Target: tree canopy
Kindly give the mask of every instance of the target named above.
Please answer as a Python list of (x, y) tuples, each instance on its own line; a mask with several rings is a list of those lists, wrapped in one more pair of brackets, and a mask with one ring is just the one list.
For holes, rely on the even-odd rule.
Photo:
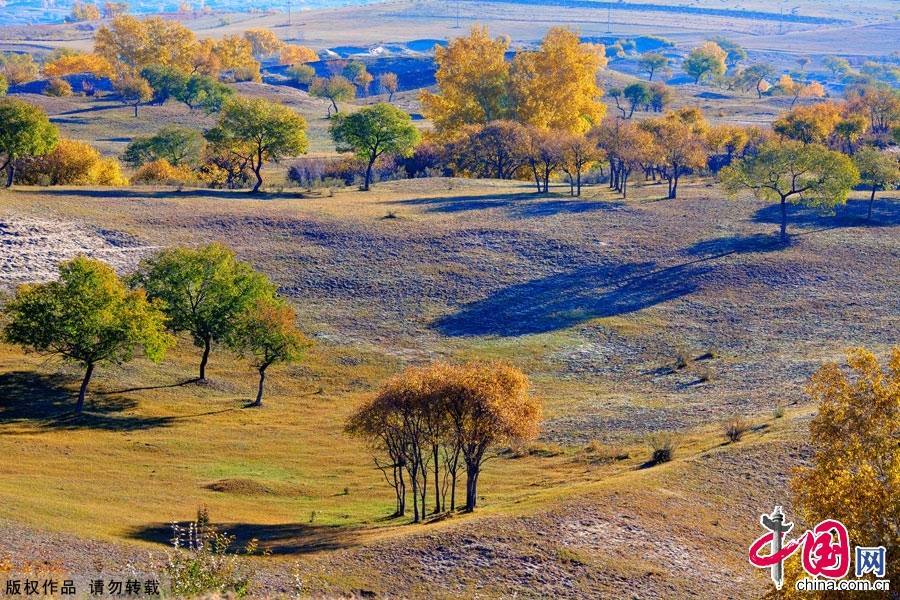
[(17, 159), (29, 156), (38, 156), (48, 153), (57, 145), (59, 136), (57, 127), (50, 122), (46, 113), (40, 108), (18, 99), (2, 98), (0, 102), (0, 155), (2, 159), (0, 170), (7, 169), (7, 187), (11, 187), (14, 181), (16, 164)]
[(272, 297), (275, 288), (264, 275), (254, 270), (248, 263), (239, 261), (230, 249), (220, 244), (211, 244), (197, 249), (177, 248), (165, 250), (143, 261), (132, 279), (132, 283), (144, 287), (149, 297), (162, 303), (167, 327), (175, 332), (186, 332), (190, 334), (195, 345), (204, 349), (199, 368), (199, 380), (206, 380), (206, 368), (212, 344), (227, 341), (234, 332), (240, 316), (261, 298)]
[(264, 296), (259, 298), (238, 316), (228, 339), (229, 346), (243, 355), (251, 357), (253, 366), (257, 369), (259, 376), (257, 396), (251, 406), (261, 406), (267, 369), (274, 364), (294, 362), (300, 359), (312, 342), (297, 329), (295, 312), (284, 300), (271, 296)]
[(385, 103), (379, 103), (371, 107), (365, 108), (348, 115), (337, 115), (330, 126), (331, 135), (337, 146), (338, 151), (345, 152), (351, 151), (367, 163), (363, 190), (369, 190), (373, 166), (378, 158), (387, 152), (409, 157), (420, 137), (408, 114), (400, 109)]
[(757, 197), (767, 200), (779, 200), (781, 208), (781, 236), (783, 241), (787, 241), (787, 202), (798, 203), (809, 206), (831, 208), (845, 202), (850, 191), (859, 181), (859, 174), (851, 159), (845, 155), (816, 144), (806, 144), (796, 141), (780, 141), (763, 144), (757, 153), (746, 157), (720, 172), (721, 179), (727, 192), (733, 195), (744, 189), (751, 190)]
[(292, 109), (265, 99), (251, 99), (238, 97), (227, 102), (220, 113), (218, 123), (215, 128), (207, 132), (207, 139), (214, 143), (227, 146), (231, 152), (247, 160), (256, 176), (256, 182), (252, 190), (253, 194), (258, 192), (263, 182), (261, 170), (265, 163), (305, 153), (308, 147), (306, 132), (306, 121)]
[(119, 364), (129, 361), (140, 347), (148, 358), (159, 361), (174, 340), (164, 332), (164, 318), (157, 305), (148, 301), (144, 289), (128, 290), (110, 266), (102, 262), (84, 257), (78, 257), (59, 265), (59, 280), (43, 284), (22, 285), (4, 309), (8, 322), (4, 330), (5, 340), (43, 354), (58, 355), (81, 365), (86, 369), (75, 410), (81, 412), (90, 380), (96, 365), (107, 362)]
[(716, 43), (712, 41), (708, 41), (700, 46), (692, 50), (684, 61), (683, 66), (684, 71), (695, 79), (695, 83), (700, 83), (701, 79), (708, 78), (715, 78), (724, 75), (727, 69), (726, 63), (727, 53)]

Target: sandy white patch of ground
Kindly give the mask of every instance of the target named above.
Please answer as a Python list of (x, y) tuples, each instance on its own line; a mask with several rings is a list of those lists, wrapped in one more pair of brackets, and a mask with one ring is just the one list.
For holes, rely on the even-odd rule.
[(22, 283), (46, 281), (55, 277), (59, 263), (79, 255), (84, 255), (107, 262), (120, 272), (125, 272), (134, 268), (140, 259), (158, 247), (139, 244), (136, 240), (115, 232), (101, 231), (72, 222), (19, 216), (0, 215), (0, 288), (8, 288)]

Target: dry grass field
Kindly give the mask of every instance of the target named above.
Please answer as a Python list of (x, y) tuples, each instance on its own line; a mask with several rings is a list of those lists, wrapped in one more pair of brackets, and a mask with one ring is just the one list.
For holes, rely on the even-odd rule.
[[(796, 236), (788, 249), (775, 244), (774, 207), (752, 200), (725, 200), (709, 181), (693, 181), (677, 201), (660, 200), (661, 187), (645, 183), (625, 202), (600, 185), (578, 200), (558, 192), (537, 197), (525, 183), (435, 179), (381, 183), (371, 192), (343, 191), (306, 197), (297, 190), (250, 199), (244, 193), (162, 189), (16, 189), (0, 195), (7, 264), (21, 247), (54, 248), (11, 270), (43, 278), (54, 262), (80, 251), (104, 257), (125, 270), (152, 247), (222, 241), (273, 278), (298, 309), (301, 326), (318, 342), (305, 361), (273, 374), (265, 409), (244, 409), (254, 388), (251, 368), (222, 349), (212, 355), (210, 385), (191, 384), (198, 356), (187, 340), (159, 366), (143, 361), (99, 371), (87, 419), (66, 417), (78, 373), (6, 346), (0, 359), (0, 451), (4, 456), (0, 518), (19, 523), (0, 533), (0, 553), (24, 546), (39, 556), (54, 543), (47, 529), (95, 541), (97, 560), (112, 568), (116, 553), (162, 548), (171, 521), (191, 519), (198, 505), (207, 504), (214, 519), (243, 538), (258, 537), (274, 556), (263, 560), (260, 585), (270, 592), (289, 589), (292, 569), (300, 568), (309, 590), (424, 593), (452, 581), (451, 596), (478, 590), (491, 597), (525, 589), (536, 595), (574, 596), (632, 588), (637, 596), (691, 596), (713, 579), (740, 577), (749, 522), (771, 502), (786, 502), (786, 476), (803, 454), (798, 439), (809, 410), (802, 392), (804, 380), (819, 364), (858, 344), (884, 351), (898, 326), (896, 287), (900, 214), (895, 201), (878, 201), (873, 223), (864, 222), (864, 202), (853, 200), (833, 216), (797, 209), (790, 216)], [(342, 419), (386, 377), (405, 364), (436, 358), (501, 357), (527, 371), (548, 412), (541, 439), (533, 446), (490, 462), (484, 478), (483, 508), (475, 515), (418, 527), (385, 520), (393, 500), (365, 449), (342, 433)], [(647, 470), (647, 433), (675, 429), (681, 437), (676, 462)], [(756, 425), (744, 441), (723, 447), (720, 422), (739, 413)], [(67, 566), (83, 564), (82, 552), (54, 552)], [(734, 596), (754, 595), (761, 578), (734, 590)], [(784, 419), (772, 417), (777, 406), (788, 408)], [(466, 549), (444, 558), (445, 546)], [(626, 551), (641, 559), (618, 561)], [(689, 366), (674, 368), (681, 355)]]

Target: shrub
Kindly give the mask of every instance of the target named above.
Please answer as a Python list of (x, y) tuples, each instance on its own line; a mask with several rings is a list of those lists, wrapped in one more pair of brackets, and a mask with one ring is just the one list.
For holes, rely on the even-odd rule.
[(650, 435), (647, 440), (652, 452), (650, 462), (653, 464), (658, 464), (668, 462), (673, 459), (677, 448), (677, 439), (675, 435), (669, 432), (661, 432)]
[(732, 443), (740, 441), (745, 433), (751, 428), (752, 424), (747, 420), (739, 416), (735, 416), (727, 420), (723, 425), (723, 434), (726, 439), (727, 440)]
[(165, 568), (165, 573), (170, 582), (172, 595), (176, 597), (192, 597), (218, 594), (240, 598), (247, 595), (252, 579), (252, 570), (241, 562), (241, 554), (250, 555), (256, 553), (257, 543), (256, 539), (249, 541), (240, 552), (231, 550), (236, 538), (217, 531), (209, 522), (208, 511), (200, 508), (197, 521), (184, 526), (172, 524), (174, 552), (170, 553)]
[(0, 97), (5, 96), (8, 90), (8, 83), (5, 77), (1, 73), (0, 76)]
[(175, 185), (188, 185), (196, 182), (197, 178), (194, 172), (185, 167), (178, 167), (171, 165), (166, 159), (160, 159), (144, 164), (135, 174), (131, 180), (132, 184), (152, 184)]
[(630, 456), (629, 452), (620, 447), (607, 445), (597, 440), (591, 440), (580, 452), (582, 460), (592, 463), (604, 463), (616, 461), (627, 460)]
[(117, 160), (110, 158), (103, 158), (96, 149), (85, 142), (63, 139), (58, 144), (54, 150), (42, 156), (19, 159), (16, 175), (16, 182), (28, 185), (81, 185), (124, 186), (128, 183)]
[(785, 409), (783, 405), (779, 404), (774, 408), (773, 413), (773, 418), (775, 419), (779, 419), (784, 417), (785, 413)]
[(44, 94), (48, 96), (59, 97), (71, 96), (73, 92), (71, 85), (65, 80), (61, 78), (51, 78), (44, 90)]

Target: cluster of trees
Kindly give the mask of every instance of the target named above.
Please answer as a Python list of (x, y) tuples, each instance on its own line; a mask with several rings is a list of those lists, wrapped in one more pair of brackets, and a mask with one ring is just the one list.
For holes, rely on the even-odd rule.
[(386, 383), (376, 397), (360, 406), (348, 420), (347, 431), (366, 440), (376, 453), (375, 463), (395, 491), (396, 499), (395, 517), (405, 515), (408, 488), (413, 498), (413, 522), (420, 522), (426, 518), (429, 494), (433, 497), (433, 514), (456, 510), (456, 490), (460, 466), (465, 468), (465, 510), (471, 512), (477, 506), (479, 477), (484, 463), (491, 457), (491, 449), (499, 446), (521, 443), (536, 437), (541, 416), (541, 404), (528, 394), (528, 378), (519, 370), (503, 362), (456, 364), (437, 363), (427, 367), (407, 369)]
[(110, 266), (100, 261), (81, 256), (60, 264), (58, 280), (47, 283), (22, 285), (3, 308), (6, 323), (3, 332), (6, 341), (45, 355), (59, 356), (85, 368), (75, 411), (81, 413), (95, 367), (107, 363), (121, 364), (132, 359), (139, 349), (151, 360), (158, 361), (175, 343), (174, 333), (187, 333), (203, 351), (199, 369), (199, 380), (205, 380), (207, 363), (213, 344), (222, 343), (250, 359), (260, 378), (254, 406), (261, 406), (267, 369), (274, 364), (298, 360), (311, 342), (296, 329), (294, 310), (275, 293), (274, 284), (247, 263), (237, 260), (233, 252), (218, 243), (196, 249), (177, 248), (163, 251), (142, 262), (137, 272), (123, 280)]

